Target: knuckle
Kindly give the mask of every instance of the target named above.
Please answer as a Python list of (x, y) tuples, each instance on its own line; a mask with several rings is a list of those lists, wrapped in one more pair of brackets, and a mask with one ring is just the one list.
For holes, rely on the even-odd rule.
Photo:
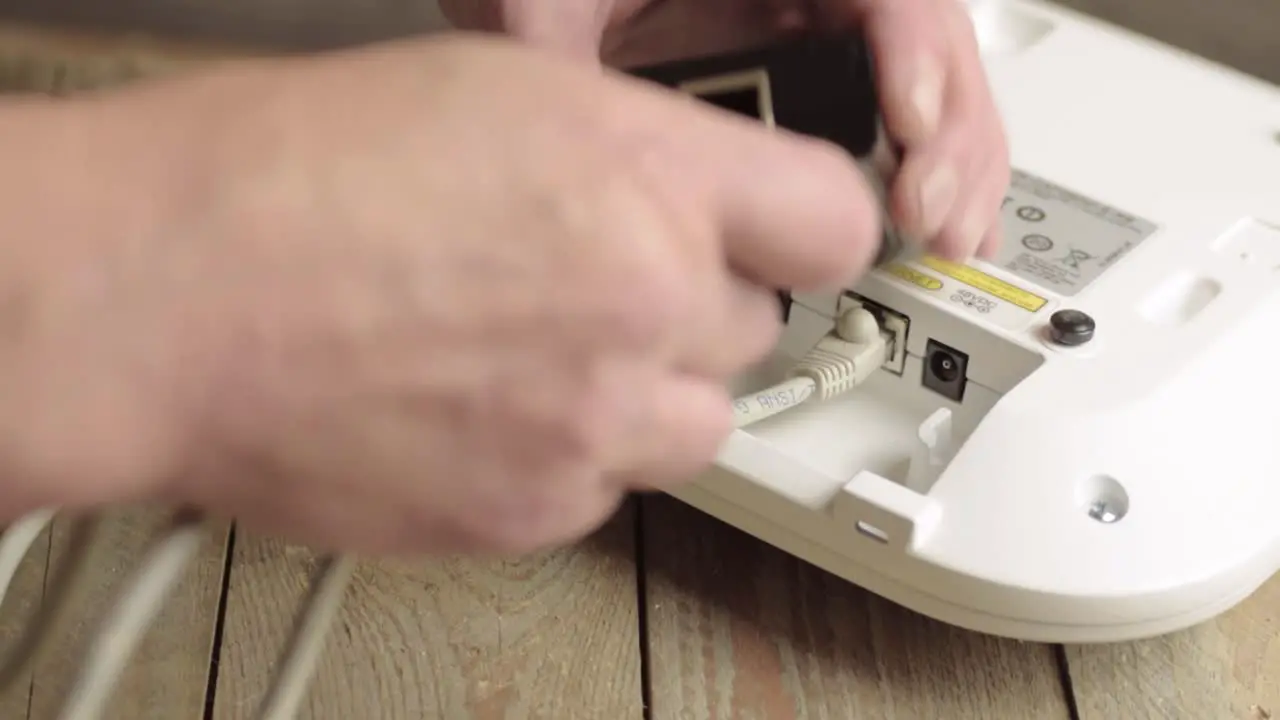
[(692, 292), (685, 278), (673, 267), (653, 263), (649, 268), (636, 268), (624, 297), (619, 297), (611, 309), (608, 319), (617, 338), (627, 347), (652, 347), (663, 344), (665, 339), (673, 334), (692, 298)]
[(534, 442), (535, 451), (542, 455), (541, 472), (548, 475), (578, 476), (584, 473), (600, 473), (626, 431), (624, 406), (625, 396), (632, 389), (613, 372), (607, 372), (601, 360), (586, 360), (576, 373), (577, 381), (563, 388), (556, 403), (558, 407), (551, 414), (552, 419)]
[(612, 238), (610, 254), (596, 277), (597, 285), (593, 292), (602, 321), (607, 324), (612, 336), (629, 346), (644, 346), (660, 343), (674, 331), (684, 309), (694, 300), (695, 290), (691, 269), (691, 250), (690, 233), (681, 227), (671, 206), (649, 193), (629, 188), (612, 190), (614, 196), (601, 203), (614, 209), (610, 230)]

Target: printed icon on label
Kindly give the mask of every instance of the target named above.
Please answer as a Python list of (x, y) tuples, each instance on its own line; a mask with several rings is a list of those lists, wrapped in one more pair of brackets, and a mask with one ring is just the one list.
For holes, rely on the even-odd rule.
[(1093, 255), (1077, 249), (1071, 248), (1066, 255), (1059, 259), (1060, 263), (1074, 270), (1080, 270), (1081, 264), (1093, 258)]
[(1036, 252), (1046, 252), (1050, 250), (1054, 247), (1054, 243), (1049, 237), (1038, 234), (1031, 234), (1023, 237), (1021, 241), (1022, 245), (1029, 250)]
[(1027, 222), (1040, 222), (1046, 219), (1046, 214), (1044, 210), (1035, 206), (1022, 206), (1016, 211), (1017, 217)]

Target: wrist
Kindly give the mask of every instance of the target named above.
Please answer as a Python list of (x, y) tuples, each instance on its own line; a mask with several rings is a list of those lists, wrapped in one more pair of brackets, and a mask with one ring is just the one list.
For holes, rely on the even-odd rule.
[(156, 93), (132, 93), (71, 100), (0, 100), (0, 296), (0, 468), (0, 521), (45, 505), (78, 509), (143, 498), (157, 493), (174, 466), (181, 440), (183, 389), (173, 367), (182, 354), (167, 335), (165, 299), (151, 287), (151, 257), (165, 247), (161, 237), (189, 193), (180, 133), (160, 109)]

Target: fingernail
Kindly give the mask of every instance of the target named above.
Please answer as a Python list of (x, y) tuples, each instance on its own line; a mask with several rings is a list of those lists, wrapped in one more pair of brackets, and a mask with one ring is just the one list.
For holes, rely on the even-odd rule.
[(943, 74), (937, 63), (931, 60), (924, 60), (919, 65), (909, 96), (912, 113), (915, 117), (919, 137), (929, 137), (935, 133), (940, 122), (943, 90)]
[(928, 241), (940, 232), (954, 204), (957, 191), (956, 176), (949, 166), (944, 165), (936, 169), (924, 179), (919, 190), (919, 220), (922, 239)]

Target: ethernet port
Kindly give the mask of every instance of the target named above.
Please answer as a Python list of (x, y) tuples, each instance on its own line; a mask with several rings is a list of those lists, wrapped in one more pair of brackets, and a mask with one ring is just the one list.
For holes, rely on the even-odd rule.
[(880, 325), (888, 341), (887, 356), (883, 364), (883, 369), (893, 374), (901, 376), (905, 369), (907, 353), (907, 343), (910, 321), (908, 317), (851, 291), (846, 291), (839, 301), (838, 311), (843, 312), (854, 307), (860, 307), (870, 312)]
[(929, 338), (927, 342), (923, 366), (922, 384), (927, 388), (957, 403), (962, 402), (967, 382), (967, 371), (968, 355)]

